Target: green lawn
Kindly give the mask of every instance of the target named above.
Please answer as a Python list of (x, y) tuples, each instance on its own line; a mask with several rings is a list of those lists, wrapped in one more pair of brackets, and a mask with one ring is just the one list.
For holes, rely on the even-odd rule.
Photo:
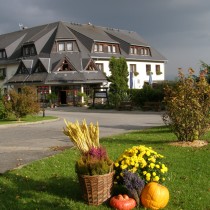
[[(43, 159), (35, 162), (23, 168), (8, 172), (0, 176), (0, 209), (3, 210), (13, 209), (18, 210), (28, 209), (33, 210), (37, 209), (42, 210), (48, 210), (52, 209), (59, 210), (90, 210), (99, 209), (104, 210), (111, 209), (108, 205), (104, 204), (97, 207), (89, 206), (84, 203), (82, 199), (80, 190), (76, 175), (74, 171), (74, 163), (78, 156), (78, 152), (74, 149), (69, 149), (52, 157)], [(142, 131), (138, 131), (121, 135), (101, 139), (101, 144), (106, 147), (111, 158), (115, 160), (125, 149), (137, 145), (151, 146), (155, 150), (166, 157), (165, 162), (169, 168), (168, 179), (165, 183), (170, 192), (170, 200), (165, 210), (210, 210), (210, 170), (209, 166), (210, 154), (210, 144), (202, 148), (185, 148), (168, 145), (169, 142), (176, 139), (174, 135), (165, 127), (160, 127)], [(202, 139), (210, 139), (210, 133), (209, 133)]]
[(11, 124), (12, 124), (19, 123), (17, 124), (28, 122), (36, 122), (40, 121), (47, 120), (57, 119), (57, 117), (51, 116), (44, 116), (46, 117), (35, 115), (29, 115), (24, 118), (21, 118), (21, 121), (18, 121), (13, 118), (6, 120), (4, 120), (0, 119), (0, 125)]

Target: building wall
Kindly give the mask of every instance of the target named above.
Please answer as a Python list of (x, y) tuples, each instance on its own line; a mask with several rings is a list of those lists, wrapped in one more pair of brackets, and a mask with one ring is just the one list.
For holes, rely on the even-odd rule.
[(0, 89), (4, 90), (4, 88), (7, 88), (8, 89), (12, 87), (8, 86), (5, 84), (7, 81), (8, 80), (16, 73), (18, 66), (18, 64), (8, 64), (6, 65), (0, 65), (0, 68), (6, 68), (6, 78), (4, 80), (0, 80)]
[[(146, 74), (146, 66), (147, 64), (151, 65), (152, 78), (153, 82), (157, 82), (164, 81), (165, 77), (165, 63), (154, 62), (132, 61), (127, 61), (128, 68), (128, 72), (130, 72), (130, 64), (135, 64), (136, 66), (136, 70), (138, 73), (138, 75), (137, 76), (133, 76), (133, 88), (137, 89), (141, 89), (143, 87), (144, 83), (149, 81), (149, 75)], [(109, 70), (109, 61), (101, 60), (99, 61), (95, 61), (95, 63), (103, 63), (104, 67), (104, 72), (105, 72), (108, 77), (109, 75), (110, 77), (111, 73)], [(160, 70), (162, 73), (163, 74), (157, 75), (156, 72), (156, 65), (160, 65)], [(128, 84), (130, 87), (130, 75), (129, 78)]]
[[(146, 66), (147, 64), (151, 65), (152, 78), (153, 82), (157, 82), (164, 81), (165, 77), (165, 65), (166, 64), (157, 62), (135, 61), (127, 61), (128, 68), (128, 72), (130, 72), (130, 66), (131, 64), (135, 64), (136, 66), (136, 70), (138, 73), (138, 75), (137, 76), (133, 76), (133, 88), (140, 89), (143, 87), (144, 83), (149, 81), (149, 77), (146, 73)], [(7, 88), (11, 88), (6, 86), (3, 84), (15, 74), (18, 67), (18, 64), (9, 64), (7, 65), (1, 65), (0, 68), (6, 68), (6, 76), (5, 80), (0, 80), (0, 88), (2, 89)], [(95, 63), (103, 63), (104, 71), (108, 77), (112, 74), (111, 73), (109, 70), (109, 60), (96, 60)], [(160, 65), (160, 69), (162, 73), (163, 74), (157, 75), (156, 73), (156, 65)], [(128, 84), (130, 88), (130, 74)], [(105, 86), (108, 86), (108, 84), (106, 85), (105, 83)]]

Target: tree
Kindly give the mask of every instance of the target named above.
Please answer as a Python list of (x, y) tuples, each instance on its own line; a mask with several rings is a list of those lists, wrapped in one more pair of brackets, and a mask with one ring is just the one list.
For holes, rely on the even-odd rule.
[(116, 106), (118, 106), (121, 101), (127, 96), (128, 88), (128, 74), (129, 76), (128, 70), (127, 63), (124, 57), (123, 59), (122, 57), (118, 59), (114, 57), (112, 57), (109, 62), (109, 66), (111, 74), (112, 75), (108, 77), (108, 81), (110, 82), (109, 90), (110, 96), (110, 101)]
[(164, 100), (166, 107), (166, 111), (163, 116), (163, 120), (165, 124), (169, 126), (177, 137), (179, 141), (191, 141), (199, 139), (206, 132), (209, 127), (210, 119), (210, 86), (206, 80), (205, 73), (201, 71), (198, 82), (192, 76), (194, 72), (192, 69), (189, 69), (189, 76), (185, 77), (180, 68), (179, 75), (179, 81), (173, 86), (166, 85), (164, 92), (165, 95)]
[(18, 93), (14, 90), (10, 90), (8, 94), (9, 95), (9, 99), (8, 97), (4, 97), (4, 105), (7, 111), (15, 115), (16, 119), (19, 120), (20, 120), (20, 118), (24, 117), (29, 114), (37, 114), (40, 110), (40, 106), (37, 100), (37, 98), (36, 89), (32, 87), (28, 86), (24, 86), (21, 91), (22, 92)]
[(200, 61), (201, 63), (201, 72), (200, 70), (201, 74), (204, 70), (206, 73), (206, 77), (209, 84), (210, 82), (210, 65), (202, 61)]

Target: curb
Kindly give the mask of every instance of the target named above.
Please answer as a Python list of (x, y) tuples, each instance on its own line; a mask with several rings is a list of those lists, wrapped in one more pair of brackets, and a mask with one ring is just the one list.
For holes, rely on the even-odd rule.
[(45, 120), (34, 122), (18, 122), (20, 123), (16, 122), (18, 123), (8, 124), (0, 125), (0, 129), (11, 127), (15, 127), (27, 125), (38, 124), (44, 124), (45, 123), (57, 121), (61, 119), (62, 118), (56, 118), (58, 119)]

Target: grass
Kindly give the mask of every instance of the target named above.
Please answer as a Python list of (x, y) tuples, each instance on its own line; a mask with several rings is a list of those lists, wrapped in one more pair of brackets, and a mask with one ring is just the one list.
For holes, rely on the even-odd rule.
[[(28, 209), (32, 210), (39, 209), (48, 210), (52, 209), (59, 210), (96, 210), (94, 209), (106, 210), (111, 209), (106, 203), (97, 207), (87, 205), (83, 202), (81, 193), (74, 169), (74, 163), (78, 156), (78, 152), (74, 149), (68, 149), (54, 156), (37, 161), (22, 168), (8, 172), (0, 176), (0, 209), (3, 210), (13, 209), (20, 210)], [(170, 200), (165, 210), (210, 210), (210, 205), (209, 201), (210, 193), (210, 172), (209, 167), (210, 151), (210, 145), (200, 148), (177, 147), (167, 144), (177, 138), (165, 127), (160, 127), (142, 131), (138, 131), (121, 135), (101, 139), (101, 144), (106, 147), (111, 158), (115, 160), (124, 150), (135, 145), (141, 145), (150, 146), (155, 150), (166, 157), (165, 162), (169, 168), (168, 179), (165, 183), (170, 192)], [(210, 132), (203, 137), (210, 140)]]
[(23, 118), (21, 118), (21, 121), (18, 121), (14, 118), (12, 118), (5, 120), (0, 119), (0, 125), (11, 124), (19, 123), (28, 122), (36, 122), (40, 121), (47, 120), (57, 119), (57, 117), (51, 116), (44, 116), (46, 117), (35, 115), (29, 115)]

